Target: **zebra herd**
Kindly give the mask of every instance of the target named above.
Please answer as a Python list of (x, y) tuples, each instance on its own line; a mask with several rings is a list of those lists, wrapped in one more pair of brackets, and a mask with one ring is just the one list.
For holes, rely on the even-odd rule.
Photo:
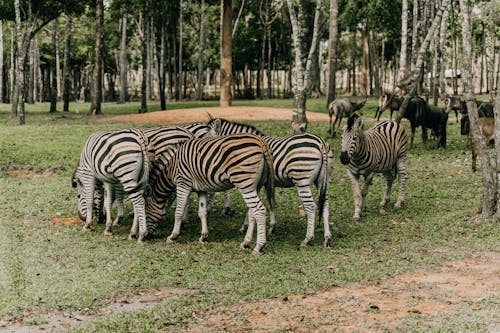
[[(84, 145), (72, 179), (72, 185), (77, 188), (79, 218), (85, 221), (83, 231), (89, 231), (93, 218), (100, 220), (105, 214), (106, 225), (104, 233), (110, 236), (112, 226), (119, 223), (123, 215), (123, 198), (125, 194), (132, 201), (134, 217), (129, 238), (135, 238), (140, 243), (157, 228), (176, 198), (174, 227), (167, 241), (174, 242), (180, 233), (181, 224), (185, 218), (188, 198), (193, 191), (198, 194), (198, 214), (202, 227), (200, 242), (206, 241), (208, 234), (207, 215), (213, 193), (236, 188), (243, 198), (248, 210), (242, 230), (247, 230), (244, 239), (240, 246), (245, 249), (252, 242), (253, 232), (256, 227), (256, 244), (252, 253), (259, 254), (266, 243), (266, 221), (267, 209), (259, 196), (259, 190), (264, 186), (270, 218), (270, 226), (267, 233), (271, 233), (276, 223), (274, 187), (295, 187), (302, 203), (307, 221), (306, 235), (300, 246), (309, 245), (313, 239), (317, 209), (323, 224), (324, 234), (323, 247), (331, 247), (328, 194), (334, 159), (332, 150), (327, 142), (319, 136), (307, 133), (281, 137), (266, 136), (253, 126), (210, 117), (209, 122), (177, 126), (163, 126), (141, 130), (133, 129), (93, 133)], [(380, 122), (370, 130), (364, 131), (361, 118), (355, 114), (349, 118), (343, 133), (340, 160), (346, 165), (352, 186), (355, 205), (354, 220), (359, 222), (361, 210), (361, 200), (366, 195), (374, 173), (382, 173), (385, 177), (387, 185), (380, 207), (382, 211), (389, 198), (392, 184), (396, 176), (399, 176), (399, 195), (395, 205), (396, 209), (400, 208), (404, 199), (406, 177), (405, 159), (408, 145), (404, 128), (391, 121)], [(116, 201), (118, 215), (114, 221), (111, 217), (111, 205)], [(362, 174), (366, 178), (363, 190), (359, 191), (359, 179)], [(317, 205), (313, 197), (312, 185), (318, 189)], [(230, 208), (230, 201), (226, 195), (225, 209)]]

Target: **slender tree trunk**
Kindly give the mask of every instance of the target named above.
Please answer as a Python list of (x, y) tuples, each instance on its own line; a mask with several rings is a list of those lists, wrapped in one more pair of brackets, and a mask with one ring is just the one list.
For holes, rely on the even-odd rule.
[[(487, 84), (487, 88), (490, 95), (490, 102), (494, 103), (494, 97), (493, 93), (494, 89), (495, 71), (495, 32), (496, 26), (494, 18), (490, 17), (488, 21), (488, 26), (486, 40), (486, 45), (485, 50), (487, 57), (487, 72), (489, 77)], [(493, 7), (490, 13), (494, 13), (494, 8), (495, 2), (492, 2), (489, 8)], [(497, 111), (499, 111), (498, 108), (498, 103), (497, 106)]]
[(56, 83), (57, 81), (56, 88), (57, 95), (56, 98), (58, 100), (62, 100), (61, 79), (60, 59), (59, 46), (58, 48), (59, 40), (58, 24), (58, 20), (56, 17), (54, 25), (55, 33), (55, 63), (56, 71), (55, 69), (56, 77)]
[(317, 0), (316, 5), (313, 27), (313, 32), (312, 39), (308, 53), (304, 48), (306, 47), (304, 11), (299, 3), (296, 14), (295, 4), (293, 0), (287, 0), (292, 28), (293, 46), (295, 53), (295, 75), (296, 77), (294, 91), (294, 107), (292, 113), (292, 133), (305, 132), (307, 128), (306, 106), (306, 102), (308, 90), (307, 86), (309, 81), (311, 68), (312, 58), (318, 45), (319, 25), (319, 19), (322, 6), (322, 0)]
[(70, 58), (72, 26), (72, 19), (70, 15), (66, 14), (65, 40), (64, 52), (63, 75), (63, 112), (69, 112), (69, 106), (71, 93)]
[[(17, 61), (16, 54), (14, 50), (15, 46), (15, 33), (15, 29), (11, 29), (10, 57), (9, 83), (10, 85), (10, 101), (12, 105), (11, 110), (11, 117), (17, 117), (18, 109), (18, 101), (17, 80), (14, 78), (17, 77), (16, 63)], [(17, 30), (17, 24), (16, 27)]]
[(103, 0), (96, 0), (96, 34), (95, 57), (95, 64), (93, 76), (93, 90), (91, 106), (90, 111), (90, 115), (94, 116), (102, 114), (101, 106), (103, 93), (102, 92), (102, 81), (103, 59), (103, 46), (104, 24), (104, 7)]
[(458, 55), (457, 38), (458, 40), (457, 31), (457, 21), (459, 21), (458, 17), (455, 14), (454, 8), (455, 0), (452, 0), (451, 3), (452, 18), (451, 16), (452, 32), (453, 53), (452, 62), (452, 83), (454, 96), (458, 94), (458, 74), (457, 70), (458, 66)]
[(466, 101), (471, 130), (472, 140), (478, 150), (478, 155), (481, 162), (483, 179), (483, 190), (482, 207), (481, 211), (483, 217), (490, 217), (494, 214), (496, 200), (495, 199), (495, 186), (489, 156), (487, 152), (485, 139), (482, 133), (476, 108), (472, 76), (472, 66), (473, 58), (471, 40), (472, 28), (470, 18), (470, 8), (467, 0), (460, 0), (460, 6), (462, 30), (463, 60), (461, 76), (464, 87), (464, 97)]
[(4, 55), (3, 30), (3, 22), (4, 21), (0, 20), (0, 103), (4, 103)]
[(179, 47), (178, 68), (178, 76), (177, 85), (178, 100), (181, 101), (183, 97), (182, 94), (182, 88), (183, 70), (182, 66), (183, 62), (183, 9), (182, 0), (180, 0), (179, 13)]
[(139, 109), (139, 113), (147, 113), (147, 81), (148, 75), (147, 77), (148, 59), (148, 48), (149, 20), (149, 16), (148, 1), (144, 1), (142, 9), (142, 23), (143, 33), (144, 37), (142, 43), (142, 72), (141, 95), (141, 108)]
[[(414, 71), (415, 69), (416, 56), (418, 47), (418, 34), (419, 22), (418, 18), (419, 6), (419, 1), (417, 0), (413, 0), (413, 7), (412, 18), (413, 16), (412, 23), (413, 21), (412, 28), (412, 38), (411, 59), (411, 71)], [(401, 73), (401, 68), (400, 71)]]
[(401, 45), (400, 56), (399, 69), (398, 80), (402, 80), (405, 76), (406, 72), (407, 60), (407, 47), (408, 25), (408, 0), (402, 0), (402, 12), (401, 19), (402, 23), (401, 34)]
[(439, 36), (438, 58), (439, 76), (439, 90), (441, 95), (446, 95), (446, 87), (444, 81), (445, 77), (444, 76), (445, 67), (446, 45), (446, 34), (447, 20), (449, 11), (447, 7), (443, 13), (441, 21)]
[(369, 61), (368, 57), (369, 53), (368, 36), (367, 26), (366, 25), (363, 27), (362, 34), (362, 59), (361, 80), (361, 84), (364, 96), (368, 94), (368, 65)]
[(160, 106), (162, 110), (166, 110), (166, 97), (165, 93), (166, 83), (166, 43), (165, 38), (166, 40), (165, 25), (163, 21), (160, 30), (160, 42), (159, 49), (160, 47), (159, 53), (157, 50), (157, 60), (158, 64), (157, 68), (158, 70), (159, 84)]
[(32, 39), (30, 43), (30, 48), (28, 64), (28, 65), (29, 70), (27, 79), (28, 77), (27, 103), (30, 104), (34, 104), (35, 100), (34, 91), (34, 87), (36, 86), (35, 79), (35, 54), (34, 39)]
[(120, 52), (120, 84), (119, 103), (125, 103), (128, 98), (127, 94), (128, 90), (128, 86), (127, 73), (128, 69), (127, 56), (127, 30), (128, 26), (127, 17), (128, 13), (124, 13), (121, 20), (121, 29)]
[(203, 97), (203, 91), (204, 63), (205, 41), (205, 0), (201, 0), (200, 9), (200, 25), (198, 55), (198, 66), (197, 99), (202, 101)]
[(331, 0), (330, 3), (329, 35), (329, 42), (328, 47), (329, 51), (328, 58), (328, 79), (327, 106), (336, 98), (336, 78), (337, 60), (338, 38), (338, 0)]
[(221, 0), (221, 67), (220, 98), (220, 107), (226, 107), (232, 105), (232, 97), (231, 88), (233, 79), (232, 74), (232, 18), (233, 14), (232, 5), (232, 0)]
[(496, 215), (497, 219), (500, 218), (500, 188), (498, 184), (500, 184), (500, 94), (498, 94), (496, 98), (494, 112), (495, 112), (494, 116), (495, 120), (495, 144), (496, 166), (496, 183), (497, 187), (496, 198)]
[(57, 81), (57, 55), (56, 57), (57, 51), (57, 20), (54, 20), (52, 34), (52, 43), (54, 50), (53, 58), (50, 65), (51, 72), (50, 75), (51, 80), (50, 87), (50, 113), (53, 113), (57, 111), (57, 94), (58, 96), (57, 86), (58, 82)]

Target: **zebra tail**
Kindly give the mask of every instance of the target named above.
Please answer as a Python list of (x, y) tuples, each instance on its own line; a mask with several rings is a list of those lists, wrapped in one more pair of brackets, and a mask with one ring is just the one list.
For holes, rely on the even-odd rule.
[(318, 213), (319, 219), (321, 219), (327, 194), (329, 177), (328, 162), (328, 151), (324, 144), (322, 146), (322, 164), (318, 181), (318, 190), (319, 194), (318, 207)]
[(274, 184), (275, 174), (274, 170), (273, 157), (271, 153), (270, 148), (268, 144), (262, 140), (263, 148), (264, 155), (267, 166), (268, 172), (266, 172), (267, 176), (267, 179), (265, 179), (266, 194), (270, 210), (274, 211), (275, 207), (275, 197)]

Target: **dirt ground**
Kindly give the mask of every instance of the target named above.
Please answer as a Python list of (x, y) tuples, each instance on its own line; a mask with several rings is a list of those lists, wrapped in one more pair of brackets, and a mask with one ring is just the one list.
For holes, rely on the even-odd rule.
[[(179, 123), (206, 122), (209, 118), (208, 114), (215, 118), (220, 117), (232, 121), (265, 120), (291, 120), (291, 109), (285, 108), (253, 107), (246, 107), (242, 106), (234, 107), (217, 107), (195, 108), (163, 111), (140, 114), (125, 115), (103, 118), (102, 121), (126, 121), (136, 123), (181, 124)], [(308, 111), (306, 115), (309, 121), (328, 121), (330, 117), (326, 114)]]
[[(500, 252), (477, 253), (470, 258), (450, 262), (423, 270), (395, 276), (391, 278), (352, 283), (317, 292), (282, 296), (278, 298), (262, 299), (254, 303), (244, 302), (228, 307), (216, 308), (207, 312), (193, 313), (195, 323), (181, 330), (192, 332), (285, 332), (374, 332), (389, 331), (406, 319), (417, 316), (421, 318), (463, 310), (464, 305), (472, 311), (481, 311), (480, 300), (490, 298), (498, 299), (500, 286)], [(183, 294), (195, 293), (197, 291), (174, 288), (163, 288), (151, 290), (138, 290), (132, 298), (115, 297), (104, 307), (76, 313), (63, 312), (45, 313), (27, 313), (9, 321), (0, 321), (0, 332), (50, 332), (77, 326), (89, 320), (103, 318), (111, 313), (148, 309), (162, 301)], [(138, 123), (158, 123), (162, 124), (200, 122), (208, 119), (207, 112), (214, 116), (236, 121), (277, 119), (290, 120), (292, 111), (285, 109), (254, 107), (231, 107), (175, 110), (106, 118), (102, 120), (117, 120)], [(328, 121), (328, 115), (308, 112), (309, 121)], [(26, 326), (22, 324), (33, 318), (43, 318), (44, 324)], [(500, 332), (500, 319), (489, 325), (489, 332)], [(18, 177), (25, 175), (13, 174), (9, 176)]]

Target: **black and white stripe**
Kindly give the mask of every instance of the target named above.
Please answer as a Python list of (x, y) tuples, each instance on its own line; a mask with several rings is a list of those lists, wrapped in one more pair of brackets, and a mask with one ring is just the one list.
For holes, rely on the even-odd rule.
[(252, 253), (258, 254), (266, 241), (265, 229), (266, 209), (259, 197), (258, 193), (261, 186), (265, 186), (271, 207), (273, 207), (274, 192), (272, 170), (272, 158), (269, 151), (269, 146), (257, 136), (250, 134), (241, 134), (214, 138), (194, 139), (186, 142), (177, 150), (160, 174), (152, 189), (152, 194), (148, 197), (146, 205), (148, 224), (157, 222), (162, 219), (165, 213), (165, 207), (171, 204), (173, 196), (177, 196), (177, 203), (175, 213), (175, 224), (168, 241), (173, 242), (178, 236), (188, 196), (192, 192), (197, 192), (199, 197), (199, 208), (198, 215), (202, 224), (202, 229), (200, 241), (204, 241), (208, 236), (207, 219), (207, 193), (223, 191), (236, 187), (241, 194), (249, 210), (249, 215), (252, 219), (243, 243), (242, 248), (248, 246), (252, 239), (254, 218), (257, 224), (257, 243)]
[[(363, 123), (361, 117), (354, 115), (349, 118), (348, 123), (343, 132), (342, 138), (340, 159), (343, 164), (347, 166), (347, 173), (351, 182), (355, 208), (353, 218), (356, 221), (360, 221), (362, 201), (367, 194), (373, 178), (376, 173), (382, 173), (386, 180), (386, 189), (382, 200), (379, 205), (382, 212), (390, 196), (392, 185), (397, 173), (399, 177), (399, 194), (395, 206), (396, 210), (400, 208), (404, 200), (405, 190), (407, 178), (406, 165), (406, 156), (408, 149), (408, 143), (406, 134), (404, 128), (398, 123), (390, 121), (383, 121), (366, 131), (363, 131)], [(359, 177), (364, 175), (365, 181), (362, 191), (360, 191)]]
[(112, 224), (111, 213), (112, 196), (118, 183), (133, 203), (134, 213), (138, 221), (139, 231), (138, 243), (142, 241), (147, 232), (144, 202), (144, 195), (148, 181), (150, 169), (150, 163), (148, 157), (148, 141), (143, 132), (137, 129), (127, 129), (114, 131), (99, 132), (92, 134), (86, 142), (81, 152), (79, 161), (72, 179), (72, 185), (78, 189), (78, 210), (80, 215), (86, 217), (86, 222), (83, 231), (89, 230), (92, 222), (96, 185), (101, 182), (105, 189), (104, 206), (106, 213), (106, 228), (104, 232), (107, 235), (111, 234), (111, 228)]
[[(319, 136), (307, 133), (284, 137), (265, 136), (254, 126), (232, 122), (223, 119), (218, 118), (209, 120), (208, 126), (212, 135), (225, 135), (237, 133), (253, 133), (261, 136), (263, 140), (269, 144), (274, 160), (274, 179), (276, 187), (296, 187), (307, 217), (307, 229), (306, 236), (300, 245), (304, 246), (310, 243), (314, 237), (314, 227), (316, 207), (312, 193), (312, 185), (315, 184), (319, 190), (318, 207), (323, 220), (324, 228), (324, 247), (330, 246), (331, 235), (329, 225), (329, 212), (328, 191), (333, 163), (333, 154), (328, 143)], [(276, 223), (274, 210), (270, 210), (271, 222), (270, 233)]]

